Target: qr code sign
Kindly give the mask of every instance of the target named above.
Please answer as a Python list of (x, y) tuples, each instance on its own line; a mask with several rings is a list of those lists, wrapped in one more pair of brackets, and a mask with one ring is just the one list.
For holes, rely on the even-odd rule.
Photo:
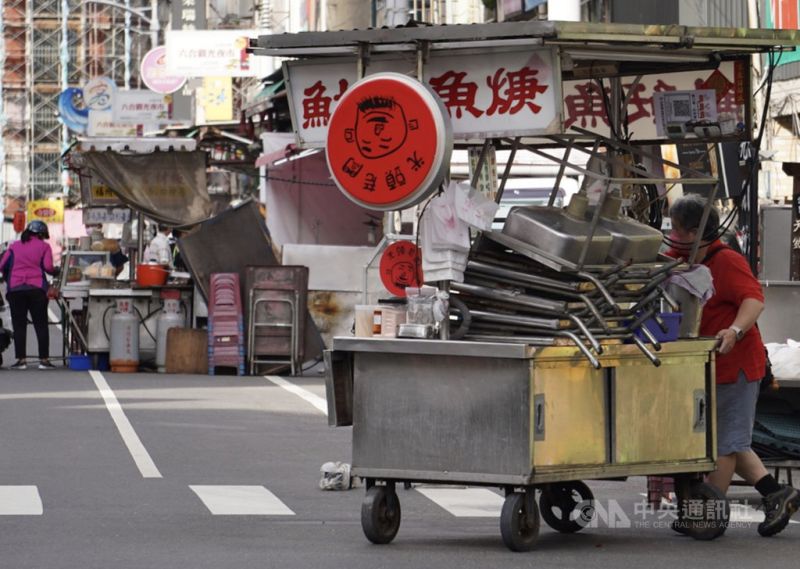
[(670, 100), (671, 114), (672, 118), (679, 120), (691, 120), (692, 116), (692, 106), (690, 100), (687, 98), (683, 98)]

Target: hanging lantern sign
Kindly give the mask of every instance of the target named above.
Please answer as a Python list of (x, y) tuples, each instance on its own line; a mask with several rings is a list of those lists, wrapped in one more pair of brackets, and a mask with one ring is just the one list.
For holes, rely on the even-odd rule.
[(387, 72), (370, 75), (355, 84), (343, 94), (330, 120), (326, 145), (326, 155), (329, 169), (337, 186), (352, 201), (368, 209), (382, 211), (400, 210), (415, 205), (430, 195), (441, 184), (449, 165), (452, 148), (452, 132), (449, 117), (439, 98), (421, 83), (405, 75)]
[(402, 240), (393, 243), (386, 248), (381, 257), (379, 267), (381, 282), (390, 293), (398, 297), (406, 297), (406, 287), (419, 287), (423, 285), (422, 262), (420, 251), (412, 241)]

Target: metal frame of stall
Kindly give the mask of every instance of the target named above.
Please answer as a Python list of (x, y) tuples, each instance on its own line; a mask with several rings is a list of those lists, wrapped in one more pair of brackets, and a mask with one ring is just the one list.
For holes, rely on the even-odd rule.
[[(699, 500), (705, 505), (698, 519), (678, 519), (687, 533), (698, 539), (713, 539), (725, 532), (729, 512), (726, 498), (697, 476), (714, 468), (716, 442), (713, 340), (686, 340), (664, 345), (661, 368), (652, 368), (634, 346), (606, 345), (595, 366), (583, 359), (577, 346), (447, 341), (446, 325), (441, 340), (336, 338), (326, 356), (329, 421), (332, 426), (353, 425), (353, 474), (366, 478), (367, 492), (362, 508), (362, 527), (369, 541), (388, 544), (396, 535), (400, 522), (400, 504), (395, 483), (428, 482), (501, 486), (507, 494), (499, 524), (504, 543), (512, 550), (523, 551), (535, 547), (540, 521), (534, 490), (540, 489), (541, 518), (560, 532), (580, 531), (592, 519), (591, 492), (580, 480), (651, 474), (676, 474), (676, 489), (681, 500)], [(433, 50), (503, 46), (554, 46), (578, 64), (573, 68), (591, 79), (609, 78), (613, 101), (605, 107), (611, 123), (622, 126), (629, 93), (622, 93), (621, 76), (634, 76), (634, 88), (644, 74), (714, 68), (723, 59), (748, 59), (751, 55), (798, 44), (798, 31), (786, 31), (529, 21), (465, 26), (429, 26), (260, 36), (251, 42), (250, 51), (257, 55), (306, 58), (356, 54), (357, 76), (362, 78), (371, 55), (402, 50), (416, 55), (418, 77)], [(696, 170), (655, 158), (683, 172), (681, 179), (654, 176), (617, 158), (618, 152), (644, 153), (626, 142), (574, 128), (567, 133), (527, 138), (499, 139), (512, 149), (496, 195), (499, 202), (518, 150), (523, 149), (559, 163), (559, 180), (568, 168), (601, 181), (603, 188), (590, 232), (597, 228), (598, 214), (613, 184), (712, 184), (712, 189), (689, 260), (695, 260), (718, 181)], [(568, 263), (529, 246), (523, 254), (558, 272), (583, 273), (596, 268), (584, 264), (589, 238), (577, 263)], [(568, 161), (574, 150), (610, 163), (611, 174), (606, 177)], [(491, 141), (486, 139), (475, 172), (473, 186), (482, 169)], [(562, 159), (543, 150), (549, 145), (566, 148)], [(674, 392), (678, 382), (686, 382), (679, 398)], [(555, 432), (560, 438), (555, 442), (546, 435)], [(649, 429), (637, 428), (649, 419)], [(598, 154), (600, 144), (609, 150)]]

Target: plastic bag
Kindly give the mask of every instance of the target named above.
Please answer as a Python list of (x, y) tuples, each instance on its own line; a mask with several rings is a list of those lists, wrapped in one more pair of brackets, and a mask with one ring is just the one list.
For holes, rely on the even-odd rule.
[(357, 477), (353, 477), (350, 472), (351, 468), (349, 463), (335, 462), (326, 462), (320, 467), (321, 477), (319, 484), (320, 489), (325, 490), (348, 490), (357, 486)]
[(471, 186), (468, 182), (463, 182), (456, 185), (455, 192), (455, 207), (458, 217), (464, 222), (477, 229), (485, 231), (491, 230), (492, 223), (499, 206), (499, 205)]
[(455, 202), (455, 185), (451, 184), (442, 194), (432, 199), (420, 221), (420, 239), (423, 252), (430, 249), (448, 249), (464, 251), (469, 251), (470, 245), (469, 230), (467, 225), (456, 215)]
[(789, 339), (786, 344), (779, 344), (771, 343), (766, 345), (772, 369), (773, 375), (777, 378), (800, 378), (800, 342)]

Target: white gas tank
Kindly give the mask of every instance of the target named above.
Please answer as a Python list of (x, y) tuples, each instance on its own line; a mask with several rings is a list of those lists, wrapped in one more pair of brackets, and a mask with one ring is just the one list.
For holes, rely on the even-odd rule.
[(116, 304), (116, 313), (111, 317), (110, 336), (110, 365), (112, 372), (129, 373), (138, 371), (139, 361), (139, 320), (133, 311), (133, 303), (131, 299), (117, 299)]
[(180, 311), (180, 300), (166, 299), (163, 302), (163, 309), (157, 320), (156, 347), (156, 362), (159, 373), (164, 373), (166, 370), (165, 366), (167, 353), (167, 333), (172, 328), (180, 328), (184, 327), (184, 318)]

